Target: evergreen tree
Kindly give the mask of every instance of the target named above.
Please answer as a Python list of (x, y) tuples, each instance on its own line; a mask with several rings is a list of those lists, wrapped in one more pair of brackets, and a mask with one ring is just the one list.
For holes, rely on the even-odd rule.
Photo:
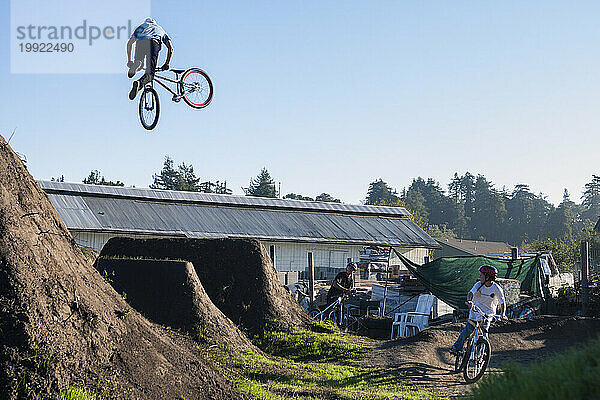
[(589, 221), (594, 224), (600, 216), (600, 175), (592, 175), (592, 181), (586, 184), (585, 185), (585, 189), (583, 193), (582, 200), (582, 218)]
[(370, 205), (384, 205), (396, 203), (399, 199), (395, 190), (392, 190), (381, 178), (371, 183), (370, 182), (365, 203), (365, 204)]
[[(92, 170), (89, 176), (82, 181), (85, 184), (101, 185), (108, 186), (124, 186), (124, 183), (118, 180), (115, 182), (111, 181), (107, 181), (103, 175), (102, 177), (98, 170)], [(64, 177), (62, 177), (62, 178), (64, 182)]]
[(276, 198), (277, 196), (275, 187), (275, 183), (266, 168), (263, 168), (257, 176), (250, 181), (249, 187), (244, 189), (247, 196), (266, 197)]
[[(192, 165), (187, 165), (183, 162), (178, 168), (177, 173), (176, 186), (175, 190), (196, 192), (200, 190), (200, 186), (199, 184), (200, 178), (196, 177)], [(212, 193), (212, 187), (211, 189), (209, 185), (209, 189)]]
[(313, 198), (297, 194), (293, 193), (288, 193), (290, 194), (287, 194), (282, 198), (287, 199), (299, 200), (310, 201), (316, 201)]
[(155, 189), (170, 190), (178, 190), (178, 186), (179, 178), (178, 173), (174, 166), (173, 160), (168, 156), (166, 156), (161, 173), (153, 175), (154, 183), (149, 187)]
[(335, 198), (329, 194), (325, 193), (321, 193), (320, 195), (316, 196), (315, 201), (324, 202), (328, 202), (341, 203), (341, 200)]

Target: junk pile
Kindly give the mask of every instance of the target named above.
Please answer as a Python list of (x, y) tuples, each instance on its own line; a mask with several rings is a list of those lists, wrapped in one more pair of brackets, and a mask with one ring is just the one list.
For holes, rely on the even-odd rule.
[(188, 336), (169, 331), (149, 321), (129, 306), (126, 302), (101, 276), (85, 258), (48, 199), (4, 139), (0, 139), (0, 399), (55, 398), (60, 391), (72, 385), (82, 385), (96, 389), (103, 398), (150, 399), (163, 398), (228, 399), (241, 397), (227, 380), (206, 362), (195, 344)]

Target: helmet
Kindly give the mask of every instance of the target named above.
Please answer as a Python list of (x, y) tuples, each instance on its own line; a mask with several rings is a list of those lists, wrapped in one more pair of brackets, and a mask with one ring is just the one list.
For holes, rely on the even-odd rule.
[(485, 264), (480, 266), (479, 271), (485, 275), (486, 276), (486, 280), (491, 281), (495, 280), (498, 272), (496, 268), (490, 265)]
[(353, 262), (349, 262), (347, 265), (346, 270), (349, 271), (355, 271), (359, 268), (357, 268), (357, 264)]
[(153, 18), (149, 17), (147, 18), (146, 18), (144, 22), (147, 23), (151, 24), (155, 24), (156, 22)]

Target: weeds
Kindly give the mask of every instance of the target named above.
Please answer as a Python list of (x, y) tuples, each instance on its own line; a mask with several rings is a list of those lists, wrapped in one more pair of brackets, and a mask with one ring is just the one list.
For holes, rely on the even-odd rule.
[(72, 386), (60, 392), (56, 400), (97, 400), (97, 396), (92, 392), (88, 390), (83, 387), (77, 386)]
[(501, 399), (584, 399), (600, 398), (600, 338), (590, 342), (581, 348), (573, 349), (545, 361), (539, 362), (526, 366), (515, 363), (504, 365), (504, 374), (489, 374), (470, 393), (470, 398)]
[[(444, 398), (430, 392), (414, 388), (399, 370), (359, 366), (350, 360), (356, 361), (368, 350), (360, 340), (333, 329), (334, 333), (319, 333), (303, 330), (298, 330), (291, 333), (275, 332), (267, 332), (263, 336), (255, 338), (254, 342), (259, 345), (266, 351), (271, 351), (278, 356), (268, 356), (251, 352), (236, 352), (224, 344), (210, 349), (209, 358), (217, 368), (232, 376), (236, 387), (243, 393), (252, 395), (259, 399), (277, 400), (298, 399), (369, 399), (373, 400), (394, 399), (419, 399)], [(312, 360), (309, 362), (302, 362), (298, 360)]]

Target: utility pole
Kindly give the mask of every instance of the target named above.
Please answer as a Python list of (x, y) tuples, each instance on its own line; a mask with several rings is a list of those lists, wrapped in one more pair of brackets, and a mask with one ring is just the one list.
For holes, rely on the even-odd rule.
[(581, 243), (581, 282), (581, 299), (582, 303), (581, 312), (584, 317), (587, 313), (588, 309), (589, 295), (589, 282), (588, 278), (589, 274), (589, 242), (585, 241)]

